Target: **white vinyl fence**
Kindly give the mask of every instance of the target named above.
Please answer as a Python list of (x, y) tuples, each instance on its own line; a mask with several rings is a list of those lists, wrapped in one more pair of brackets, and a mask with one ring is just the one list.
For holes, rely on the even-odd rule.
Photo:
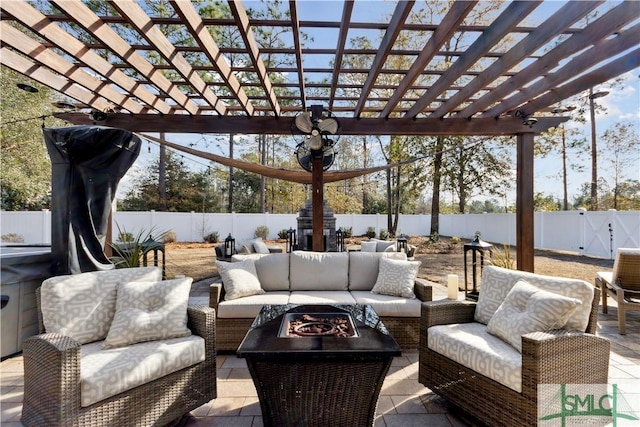
[[(620, 247), (640, 247), (640, 211), (616, 211), (594, 212), (579, 210), (558, 212), (536, 212), (534, 220), (534, 246), (540, 249), (561, 250), (589, 256), (613, 259), (616, 249)], [(276, 239), (280, 230), (297, 227), (297, 214), (198, 213), (194, 212), (187, 213), (161, 212), (113, 212), (113, 229), (116, 236), (118, 227), (134, 234), (144, 231), (154, 230), (158, 233), (169, 230), (175, 232), (178, 242), (202, 242), (205, 235), (217, 231), (222, 241), (229, 233), (239, 242), (253, 238), (257, 226), (268, 226), (270, 239)], [(483, 240), (497, 244), (515, 244), (516, 217), (514, 213), (494, 214), (440, 215), (440, 235), (471, 238), (479, 231)], [(50, 211), (31, 212), (2, 211), (0, 215), (0, 232), (3, 236), (12, 233), (22, 236), (25, 244), (51, 244)], [(354, 235), (364, 235), (369, 227), (374, 227), (377, 233), (387, 229), (387, 215), (336, 214), (336, 227), (351, 228)], [(430, 227), (430, 215), (400, 215), (398, 232), (409, 236), (428, 235)]]

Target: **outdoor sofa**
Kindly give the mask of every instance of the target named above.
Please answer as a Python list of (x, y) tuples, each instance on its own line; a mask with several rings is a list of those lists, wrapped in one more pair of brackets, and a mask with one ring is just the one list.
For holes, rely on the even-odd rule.
[(215, 313), (207, 306), (187, 306), (192, 278), (184, 278), (162, 281), (162, 269), (155, 267), (110, 270), (53, 277), (44, 281), (36, 293), (39, 323), (41, 333), (26, 340), (23, 347), (24, 367), (24, 396), (21, 422), (26, 426), (158, 426), (171, 424), (184, 415), (216, 397)]
[(403, 349), (417, 349), (419, 341), (419, 327), (421, 303), (432, 299), (432, 287), (427, 281), (416, 277), (420, 262), (408, 261), (405, 253), (367, 252), (319, 252), (295, 251), (288, 253), (233, 255), (232, 262), (216, 261), (222, 279), (210, 286), (210, 306), (216, 309), (217, 342), (216, 347), (218, 351), (235, 351), (263, 305), (306, 304), (369, 304), (374, 308), (386, 327)]
[(581, 280), (545, 276), (490, 266), (483, 269), (478, 302), (458, 301), (439, 301), (422, 303), (422, 310), (419, 355), (419, 382), (477, 419), (490, 426), (537, 426), (541, 415), (538, 405), (558, 404), (561, 384), (592, 384), (607, 385), (608, 379), (610, 341), (595, 335), (600, 291), (590, 284)]

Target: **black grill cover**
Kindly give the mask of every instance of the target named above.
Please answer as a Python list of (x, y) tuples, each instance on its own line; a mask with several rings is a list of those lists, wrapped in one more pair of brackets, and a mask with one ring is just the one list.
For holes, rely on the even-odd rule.
[(74, 126), (61, 128), (47, 128), (43, 129), (46, 144), (52, 164), (52, 191), (51, 214), (52, 239), (51, 254), (53, 262), (52, 271), (55, 275), (110, 269), (115, 268), (104, 253), (110, 213), (118, 183), (136, 159), (140, 150), (141, 140), (129, 131), (99, 126)]

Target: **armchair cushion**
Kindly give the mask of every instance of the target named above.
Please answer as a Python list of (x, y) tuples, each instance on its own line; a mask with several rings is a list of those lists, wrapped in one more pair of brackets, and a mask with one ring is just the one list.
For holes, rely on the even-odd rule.
[(488, 266), (483, 269), (479, 297), (475, 314), (475, 320), (486, 325), (502, 303), (513, 286), (520, 280), (524, 280), (537, 287), (544, 290), (580, 300), (581, 304), (569, 318), (564, 328), (568, 330), (574, 330), (585, 331), (589, 323), (592, 302), (594, 297), (594, 286), (583, 280), (549, 276), (513, 270), (492, 266)]
[(225, 300), (231, 300), (242, 297), (260, 294), (265, 292), (262, 288), (257, 275), (255, 264), (253, 259), (247, 259), (237, 262), (216, 262), (217, 269), (222, 279), (225, 291)]
[(125, 391), (147, 383), (205, 360), (205, 341), (201, 336), (191, 335), (185, 337), (141, 343), (123, 347), (103, 349), (100, 342), (91, 343), (81, 347), (80, 379), (81, 395), (81, 405), (85, 407)]
[(362, 241), (360, 244), (362, 253), (363, 252), (376, 252), (377, 244), (375, 241)]
[(290, 291), (297, 291), (321, 290), (328, 291), (344, 291), (348, 290), (348, 253), (344, 252), (340, 253), (293, 251), (290, 255)]
[(578, 300), (540, 289), (524, 281), (519, 281), (513, 287), (503, 302), (492, 317), (487, 326), (488, 332), (504, 340), (522, 353), (522, 336), (531, 332), (544, 332), (555, 329), (561, 329), (570, 317), (582, 303)]
[(192, 281), (191, 277), (155, 282), (139, 282), (121, 283), (116, 286), (117, 295), (115, 316), (103, 345), (104, 349), (128, 345), (141, 342), (167, 339), (190, 335), (191, 331), (187, 327), (187, 308)]
[(415, 281), (421, 262), (417, 261), (404, 261), (383, 257), (380, 258), (378, 276), (375, 284), (371, 292), (378, 294), (404, 297), (405, 298), (416, 298), (413, 290)]
[(118, 269), (83, 273), (72, 275), (55, 276), (44, 281), (41, 288), (41, 308), (43, 324), (47, 332), (56, 332), (70, 337), (82, 344), (105, 339), (113, 319), (116, 309), (116, 284), (134, 281), (157, 281), (162, 280), (162, 270), (156, 267)]
[(406, 254), (402, 252), (395, 252), (391, 253), (381, 252), (349, 252), (349, 291), (370, 291), (375, 284), (378, 276), (380, 258), (387, 257), (402, 260), (407, 260)]
[(489, 333), (486, 326), (477, 322), (431, 326), (428, 330), (428, 348), (518, 392), (522, 392), (522, 355), (513, 347), (501, 339)]

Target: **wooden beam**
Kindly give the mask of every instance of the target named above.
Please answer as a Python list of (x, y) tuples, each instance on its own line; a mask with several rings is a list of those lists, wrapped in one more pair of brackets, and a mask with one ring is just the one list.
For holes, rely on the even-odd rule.
[(517, 253), (516, 257), (518, 270), (532, 272), (534, 272), (534, 138), (532, 133), (521, 133), (517, 135), (517, 167), (516, 200), (516, 247)]
[(442, 117), (453, 110), (462, 103), (466, 102), (485, 86), (499, 77), (504, 70), (509, 70), (538, 49), (547, 42), (602, 3), (602, 1), (584, 1), (580, 2), (568, 2), (551, 17), (540, 24), (540, 26), (515, 45), (503, 56), (495, 61), (467, 85), (456, 93), (447, 101), (443, 103), (428, 117), (433, 118)]
[(302, 49), (300, 37), (300, 28), (297, 10), (297, 4), (295, 0), (289, 0), (289, 8), (291, 17), (292, 31), (297, 69), (296, 70), (298, 78), (298, 85), (300, 92), (300, 96), (301, 104), (300, 108), (302, 111), (306, 111), (307, 107), (306, 93), (304, 75), (304, 70), (302, 58)]
[[(113, 52), (120, 56), (123, 60), (131, 65), (135, 70), (149, 79), (161, 90), (168, 94), (178, 104), (191, 114), (197, 114), (198, 107), (182, 92), (148, 61), (132, 49), (130, 45), (79, 0), (50, 0), (54, 5), (67, 14), (94, 37), (108, 45)], [(154, 96), (151, 104), (154, 108), (161, 101)], [(115, 67), (111, 66), (111, 70), (107, 74), (115, 73)], [(85, 46), (81, 43), (81, 50), (86, 50)]]
[[(134, 97), (145, 103), (151, 108), (165, 114), (171, 112), (171, 107), (119, 70), (103, 58), (92, 51), (87, 49), (83, 43), (66, 32), (28, 3), (16, 0), (7, 2), (0, 2), (2, 10), (17, 19), (21, 24), (61, 49), (103, 77), (106, 81), (110, 81), (127, 91)], [(101, 104), (87, 104), (101, 111)], [(21, 73), (30, 76), (32, 75), (28, 73)], [(71, 96), (78, 100), (77, 96)]]
[[(147, 13), (135, 2), (128, 0), (111, 0), (110, 3), (121, 15), (127, 18), (131, 26), (138, 31), (139, 34), (146, 39), (167, 62), (172, 65), (175, 71), (182, 76), (195, 91), (200, 94), (207, 103), (222, 116), (226, 111), (226, 106), (211, 90), (198, 73), (193, 70), (190, 63), (179, 53), (174, 45), (160, 29), (158, 26), (154, 25)], [(199, 115), (199, 108), (194, 112)]]
[(421, 53), (409, 69), (393, 94), (390, 101), (388, 102), (380, 115), (382, 117), (389, 117), (406, 92), (414, 83), (418, 76), (422, 74), (426, 67), (436, 54), (442, 45), (453, 35), (465, 18), (471, 11), (477, 3), (477, 1), (456, 1), (451, 7), (425, 46)]
[(258, 75), (265, 93), (265, 96), (272, 108), (273, 112), (276, 116), (280, 116), (280, 107), (276, 95), (274, 91), (265, 65), (260, 56), (259, 48), (252, 31), (247, 13), (240, 0), (227, 2), (237, 23), (238, 28), (245, 44), (246, 52), (253, 64), (254, 70)]
[(182, 1), (170, 0), (171, 5), (181, 18), (184, 24), (216, 70), (238, 102), (249, 116), (253, 115), (254, 108), (237, 78), (232, 72), (226, 58), (222, 54), (217, 44), (204, 24), (201, 17), (194, 7), (192, 2)]
[(523, 19), (539, 5), (542, 1), (528, 1), (524, 2), (512, 2), (489, 27), (486, 31), (481, 34), (466, 51), (462, 56), (458, 58), (440, 78), (432, 85), (431, 90), (427, 91), (412, 107), (407, 114), (409, 117), (415, 117), (419, 114), (433, 101), (451, 85), (463, 75), (464, 71), (472, 66), (487, 52), (506, 35)]
[(361, 115), (364, 106), (379, 74), (384, 65), (389, 54), (392, 50), (394, 44), (403, 27), (403, 25), (415, 2), (414, 0), (398, 2), (395, 10), (388, 27), (376, 52), (374, 60), (371, 67), (371, 71), (367, 76), (366, 80), (362, 87), (360, 96), (355, 107), (353, 116), (357, 118)]
[(324, 246), (324, 213), (323, 206), (324, 202), (323, 183), (323, 160), (322, 156), (312, 156), (312, 251), (322, 252), (326, 250)]
[[(513, 135), (524, 132), (541, 133), (568, 120), (568, 117), (541, 117), (536, 124), (531, 127), (522, 124), (522, 119), (508, 117), (499, 119), (458, 119), (454, 118), (436, 119), (421, 119), (399, 118), (395, 119), (365, 118), (360, 119), (340, 117), (340, 135), (458, 135), (462, 136), (483, 135)], [(227, 116), (223, 117), (210, 115), (189, 116), (184, 115), (130, 114), (108, 114), (107, 119), (99, 124), (124, 129), (135, 132), (200, 133), (274, 134), (291, 135), (291, 117), (247, 116)], [(77, 125), (94, 123), (85, 113), (56, 113), (56, 117)]]
[[(554, 69), (560, 62), (578, 52), (592, 45), (602, 38), (619, 30), (632, 21), (637, 18), (637, 2), (629, 1), (622, 3), (599, 18), (580, 31), (561, 43), (543, 56), (491, 91), (458, 113), (456, 117), (468, 118), (494, 104), (499, 102), (505, 97), (512, 93), (520, 90), (530, 82)], [(493, 117), (490, 115), (482, 114), (486, 117)], [(576, 77), (572, 75), (566, 78)]]
[[(110, 105), (105, 102), (104, 109), (112, 109), (116, 106), (134, 113), (142, 113), (148, 111), (144, 106), (125, 94), (115, 91), (112, 87), (97, 79), (80, 68), (39, 43), (5, 21), (1, 21), (0, 28), (3, 42), (17, 51), (23, 53), (29, 62), (36, 61), (52, 70), (80, 87), (83, 87), (114, 104)], [(32, 66), (23, 68), (26, 73), (28, 69), (33, 70), (38, 67), (34, 62)]]
[(339, 80), (342, 67), (342, 61), (349, 28), (349, 24), (351, 21), (351, 16), (354, 5), (354, 0), (346, 0), (344, 3), (343, 12), (341, 22), (336, 49), (334, 56), (334, 64), (332, 76), (328, 107), (329, 111), (331, 111), (333, 106), (336, 89)]

